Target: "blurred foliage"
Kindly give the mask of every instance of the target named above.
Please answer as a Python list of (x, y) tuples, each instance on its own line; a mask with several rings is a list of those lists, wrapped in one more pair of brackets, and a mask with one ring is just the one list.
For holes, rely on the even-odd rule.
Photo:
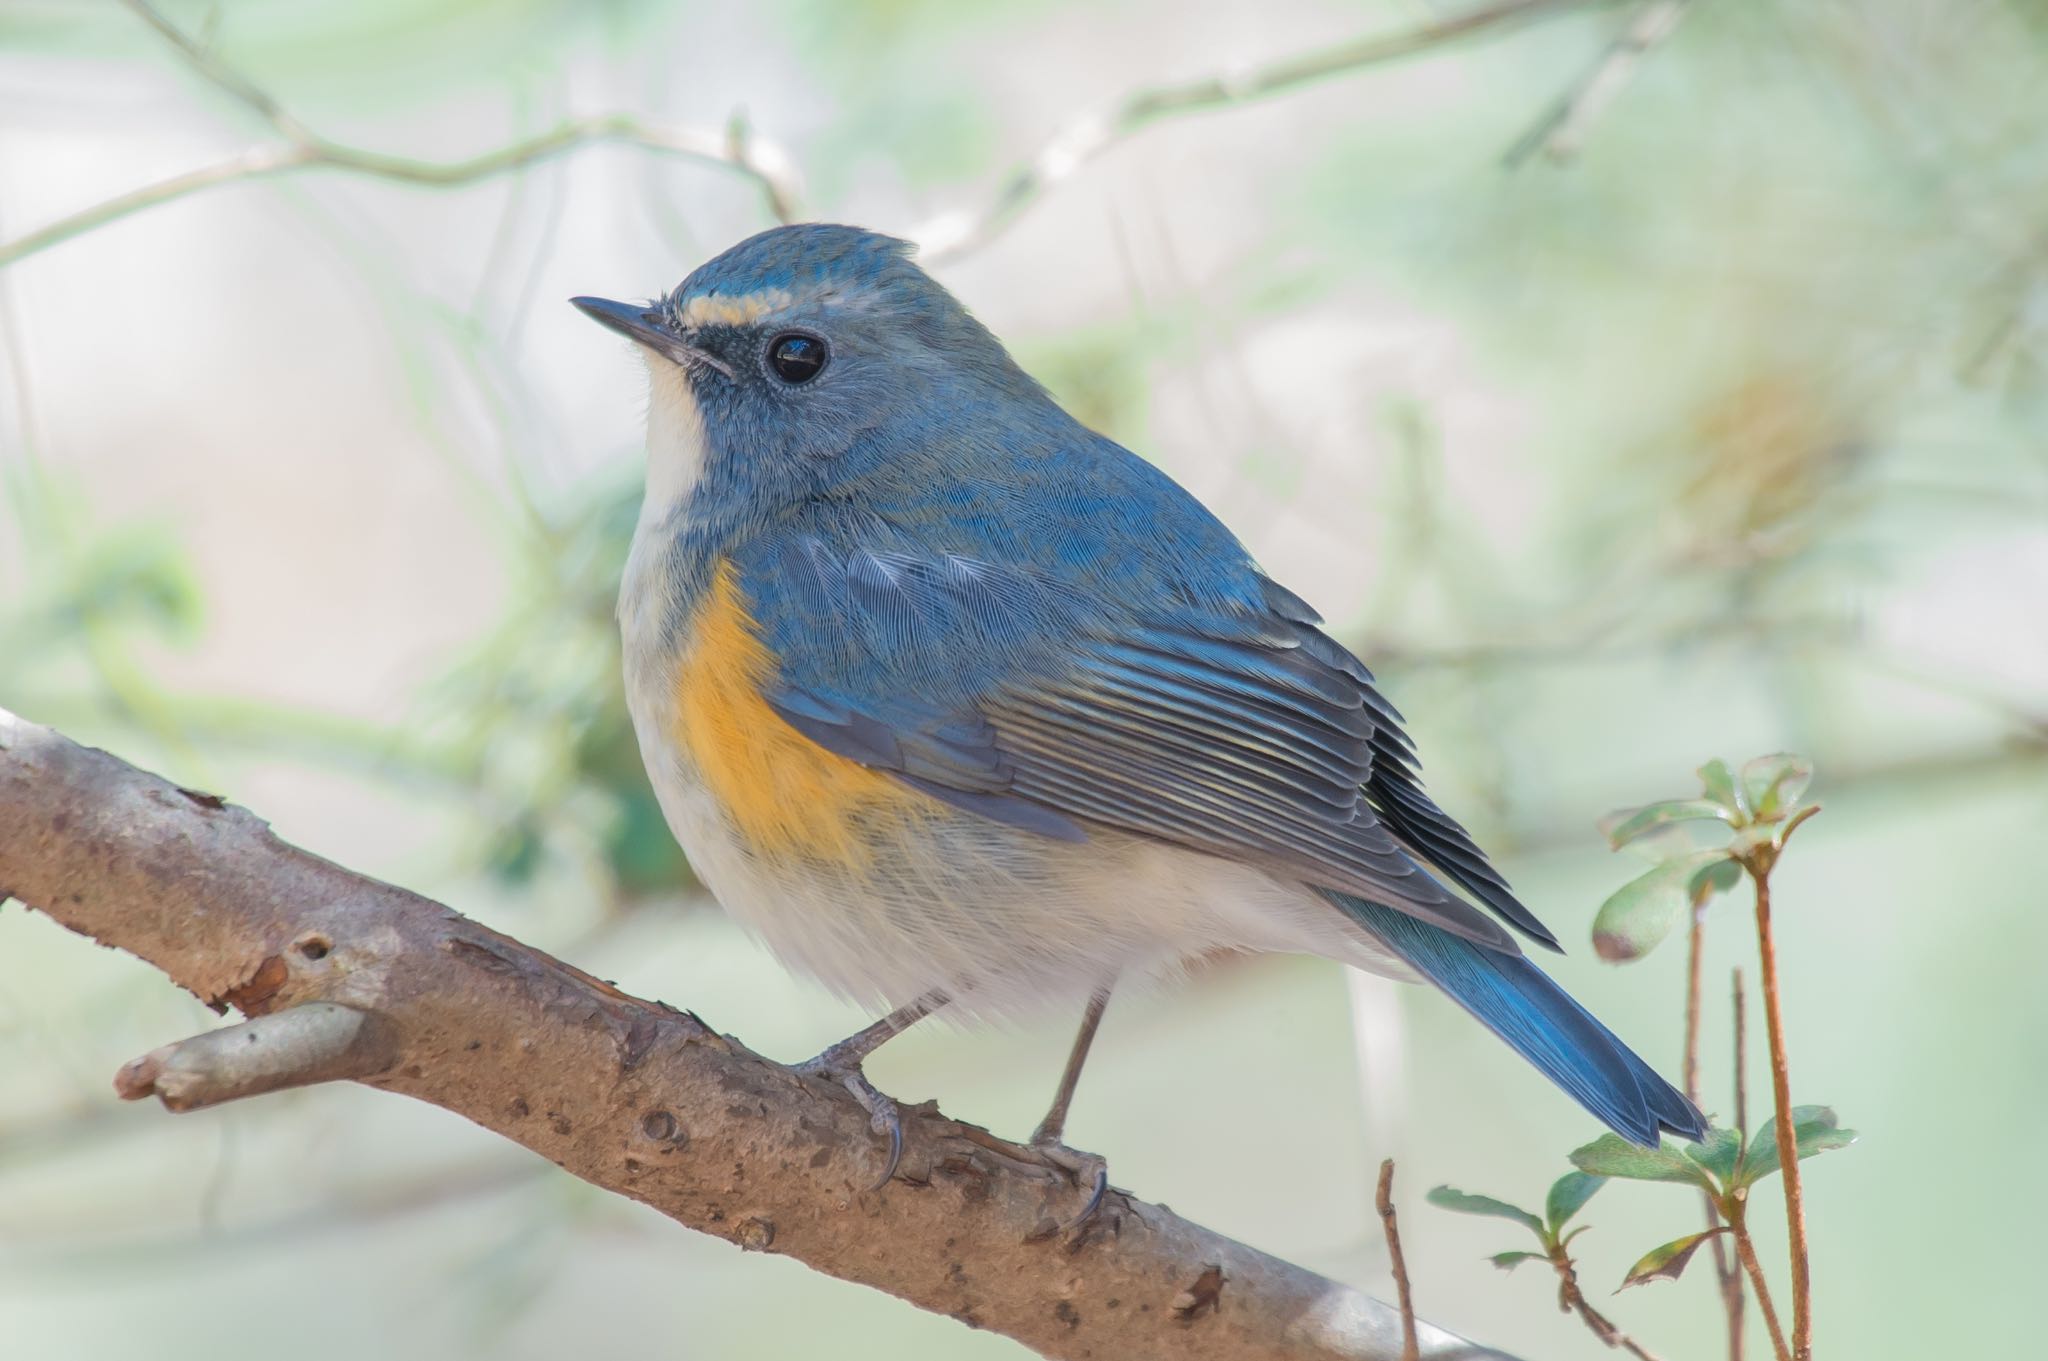
[(623, 697), (615, 611), (619, 582), (640, 500), (638, 483), (604, 479), (540, 526), (521, 551), (510, 617), (425, 696), (418, 722), (448, 773), (477, 790), (486, 811), (479, 860), (511, 887), (530, 883), (549, 860), (565, 856), (588, 862), (588, 870), (626, 902), (648, 893), (675, 894), (692, 880), (648, 784)]

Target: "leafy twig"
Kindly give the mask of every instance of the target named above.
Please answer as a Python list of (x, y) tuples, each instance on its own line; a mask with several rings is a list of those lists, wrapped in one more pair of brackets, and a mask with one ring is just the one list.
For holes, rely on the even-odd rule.
[(451, 161), (425, 161), (375, 152), (332, 141), (309, 129), (263, 89), (169, 21), (144, 0), (125, 0), (128, 6), (163, 36), (197, 73), (263, 119), (280, 138), (90, 206), (0, 245), (0, 268), (109, 223), (219, 185), (273, 177), (306, 169), (328, 168), (390, 181), (432, 187), (460, 186), (519, 169), (596, 142), (609, 142), (725, 167), (756, 182), (772, 217), (785, 223), (798, 217), (800, 191), (791, 158), (775, 144), (758, 139), (740, 119), (719, 130), (648, 123), (622, 113), (568, 119), (550, 130), (473, 157)]
[(1566, 161), (1578, 154), (1592, 125), (1633, 76), (1640, 63), (1676, 29), (1690, 7), (1690, 0), (1645, 0), (1584, 78), (1552, 106), (1503, 156), (1508, 167), (1518, 166), (1539, 150), (1552, 161)]
[(1666, 1143), (1654, 1148), (1636, 1146), (1614, 1134), (1604, 1135), (1570, 1154), (1574, 1166), (1589, 1177), (1690, 1185), (1710, 1194), (1728, 1227), (1691, 1233), (1651, 1250), (1628, 1271), (1624, 1287), (1679, 1278), (1703, 1243), (1725, 1231), (1735, 1238), (1738, 1259), (1749, 1274), (1780, 1361), (1789, 1361), (1790, 1353), (1747, 1226), (1749, 1196), (1758, 1182), (1781, 1172), (1780, 1148), (1789, 1144), (1800, 1159), (1854, 1144), (1855, 1131), (1842, 1128), (1833, 1109), (1815, 1105), (1792, 1108), (1786, 1121), (1769, 1120), (1747, 1143), (1732, 1129), (1710, 1128), (1703, 1140), (1683, 1145)]
[[(1527, 1228), (1537, 1239), (1540, 1251), (1507, 1251), (1489, 1258), (1496, 1267), (1511, 1271), (1524, 1262), (1545, 1261), (1558, 1276), (1560, 1312), (1577, 1313), (1599, 1340), (1608, 1347), (1626, 1350), (1643, 1361), (1658, 1361), (1654, 1354), (1628, 1336), (1586, 1300), (1578, 1284), (1569, 1245), (1586, 1226), (1566, 1231), (1569, 1223), (1606, 1182), (1607, 1176), (1582, 1170), (1566, 1173), (1548, 1189), (1543, 1216), (1489, 1196), (1467, 1193), (1445, 1185), (1435, 1188), (1425, 1197), (1430, 1203), (1456, 1212), (1511, 1220)], [(1680, 1259), (1665, 1274), (1676, 1274), (1685, 1264)], [(1383, 1165), (1383, 1180), (1390, 1174)]]
[[(1770, 874), (1784, 837), (1818, 808), (1812, 806), (1793, 815), (1777, 842), (1766, 842), (1752, 849), (1744, 862), (1754, 884), (1760, 970), (1776, 1117), (1781, 1131), (1792, 1127), (1790, 1084), (1776, 951), (1771, 919)], [(1809, 1255), (1796, 1141), (1780, 1137), (1778, 1151), (1787, 1213), (1793, 1320), (1792, 1361), (1810, 1361), (1812, 1328)]]
[(1059, 126), (1030, 157), (1005, 178), (991, 202), (979, 211), (939, 216), (912, 233), (927, 260), (954, 259), (984, 245), (1012, 225), (1040, 196), (1128, 137), (1164, 118), (1240, 105), (1284, 93), (1310, 83), (1407, 56), (1485, 31), (1532, 18), (1544, 11), (1578, 7), (1588, 0), (1500, 0), (1467, 12), (1438, 19), (1398, 33), (1365, 37), (1244, 70), (1130, 91), (1106, 109), (1079, 115)]
[[(1604, 825), (1615, 848), (1638, 842), (1660, 857), (1660, 866), (1612, 894), (1596, 916), (1594, 942), (1604, 958), (1621, 961), (1639, 958), (1666, 936), (1686, 907), (1693, 909), (1692, 956), (1688, 971), (1686, 1082), (1696, 1099), (1702, 909), (1707, 898), (1747, 876), (1753, 884), (1775, 1112), (1752, 1145), (1745, 1145), (1747, 1115), (1743, 1076), (1743, 1025), (1740, 974), (1736, 976), (1737, 1121), (1743, 1132), (1722, 1131), (1687, 1152), (1701, 1176), (1677, 1162), (1649, 1160), (1635, 1173), (1612, 1161), (1573, 1159), (1584, 1171), (1661, 1180), (1693, 1180), (1735, 1232), (1738, 1254), (1755, 1285), (1781, 1361), (1811, 1361), (1810, 1270), (1798, 1160), (1854, 1136), (1838, 1130), (1833, 1112), (1823, 1107), (1792, 1107), (1775, 944), (1771, 922), (1770, 876), (1793, 832), (1820, 809), (1799, 801), (1814, 772), (1805, 758), (1782, 754), (1749, 761), (1738, 774), (1718, 759), (1699, 768), (1703, 797), (1659, 802), (1611, 817)], [(1793, 1327), (1788, 1352), (1746, 1231), (1746, 1196), (1767, 1161), (1783, 1174), (1789, 1233)], [(1683, 823), (1723, 821), (1731, 833), (1726, 846), (1689, 850), (1675, 834)], [(1733, 1349), (1740, 1334), (1739, 1281), (1732, 1290), (1723, 1276)], [(1723, 1154), (1744, 1148), (1738, 1164), (1721, 1167)]]
[(1375, 1200), (1376, 1209), (1383, 1223), (1402, 1327), (1402, 1361), (1418, 1361), (1419, 1349), (1410, 1283), (1400, 1240), (1396, 1211), (1392, 1199), (1393, 1159), (1384, 1159), (1380, 1167)]

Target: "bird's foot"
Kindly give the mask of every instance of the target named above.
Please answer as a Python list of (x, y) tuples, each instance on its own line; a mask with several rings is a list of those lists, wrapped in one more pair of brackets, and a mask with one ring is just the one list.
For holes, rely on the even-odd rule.
[(1070, 1231), (1087, 1223), (1100, 1209), (1108, 1188), (1106, 1160), (1100, 1155), (1074, 1149), (1062, 1143), (1059, 1130), (1040, 1125), (1028, 1144), (1046, 1164), (1064, 1173), (1077, 1187), (1088, 1189), (1088, 1198), (1078, 1213), (1060, 1228), (1062, 1232)]
[(835, 1045), (793, 1068), (800, 1074), (836, 1083), (850, 1092), (869, 1114), (872, 1130), (889, 1138), (886, 1165), (880, 1176), (869, 1189), (878, 1191), (893, 1178), (901, 1161), (904, 1149), (903, 1119), (896, 1102), (879, 1091), (866, 1077), (859, 1061), (840, 1052), (841, 1046)]

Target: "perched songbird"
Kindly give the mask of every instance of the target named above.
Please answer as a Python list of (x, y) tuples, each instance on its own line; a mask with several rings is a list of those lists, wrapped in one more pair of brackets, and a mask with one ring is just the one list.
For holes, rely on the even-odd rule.
[(643, 346), (651, 374), (647, 489), (620, 596), (627, 695), (644, 759), (668, 821), (705, 885), (788, 965), (888, 1015), (807, 1065), (852, 1090), (891, 1139), (886, 1181), (902, 1148), (897, 1110), (860, 1072), (873, 1048), (935, 1009), (966, 1017), (1083, 1006), (1084, 1020), (1056, 1098), (1033, 1140), (1049, 1160), (1102, 1189), (1102, 1161), (1060, 1143), (1067, 1103), (1113, 984), (1223, 950), (1301, 952), (1440, 987), (1607, 1125), (1635, 1143), (1704, 1132), (1698, 1111), (1524, 956), (1511, 930), (1558, 948), (1458, 823), (1427, 797), (1399, 715), (1305, 601), (1269, 578), (1225, 526), (1165, 474), (1070, 417), (948, 292), (911, 261), (908, 244), (847, 226), (799, 225), (764, 231), (703, 265), (670, 294), (646, 305), (578, 297), (577, 307)]

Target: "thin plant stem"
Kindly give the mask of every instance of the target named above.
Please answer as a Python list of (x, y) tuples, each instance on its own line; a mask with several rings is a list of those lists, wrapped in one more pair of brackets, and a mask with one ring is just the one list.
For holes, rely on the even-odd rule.
[[(1748, 1134), (1746, 1077), (1746, 1004), (1741, 968), (1732, 970), (1734, 1116), (1738, 1147), (1746, 1147)], [(1727, 1320), (1730, 1361), (1743, 1361), (1746, 1339), (1746, 1294), (1742, 1272), (1739, 1263), (1728, 1262), (1726, 1272), (1721, 1273), (1725, 1258), (1719, 1237), (1714, 1240), (1716, 1266)], [(1708, 1202), (1710, 1226), (1721, 1222), (1717, 1205), (1710, 1196)]]
[[(1702, 1084), (1700, 1062), (1705, 917), (1712, 893), (1701, 893), (1693, 902), (1688, 943), (1688, 958), (1682, 1079), (1686, 1096), (1696, 1107), (1702, 1103)], [(1741, 1269), (1718, 1234), (1709, 1241), (1725, 1316), (1729, 1361), (1743, 1361), (1745, 1351), (1744, 1322), (1745, 1307)], [(1708, 1230), (1719, 1228), (1723, 1224), (1713, 1194), (1701, 1191)]]
[(1729, 1223), (1739, 1259), (1751, 1278), (1760, 1311), (1767, 1326), (1777, 1361), (1791, 1361), (1791, 1355), (1764, 1275), (1746, 1226), (1746, 1204), (1736, 1200), (1729, 1207)]
[(1698, 895), (1693, 901), (1689, 936), (1682, 1079), (1686, 1096), (1697, 1105), (1701, 1099), (1700, 1064), (1699, 1058), (1702, 1003), (1702, 978), (1705, 914), (1707, 895)]
[(1743, 973), (1740, 967), (1732, 969), (1731, 982), (1733, 1020), (1735, 1128), (1741, 1142), (1746, 1146), (1749, 1132), (1746, 1073), (1747, 1053), (1746, 998)]
[(1759, 950), (1759, 961), (1778, 1135), (1778, 1149), (1787, 1216), (1793, 1316), (1791, 1361), (1809, 1361), (1811, 1350), (1810, 1270), (1796, 1132), (1792, 1116), (1789, 1074), (1775, 944), (1771, 922), (1770, 865), (1767, 860), (1752, 869)]
[(1380, 1167), (1375, 1200), (1376, 1209), (1383, 1223), (1402, 1326), (1402, 1361), (1419, 1361), (1419, 1346), (1409, 1278), (1400, 1240), (1396, 1212), (1392, 1199), (1393, 1159), (1385, 1159)]

